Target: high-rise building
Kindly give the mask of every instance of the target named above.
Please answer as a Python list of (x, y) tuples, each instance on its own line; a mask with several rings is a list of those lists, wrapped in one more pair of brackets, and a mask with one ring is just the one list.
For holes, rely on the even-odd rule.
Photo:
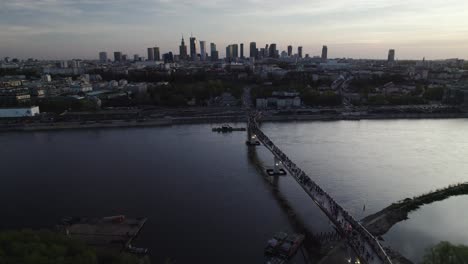
[(161, 59), (159, 47), (153, 47), (154, 59), (156, 61), (160, 61)]
[(298, 49), (298, 57), (301, 58), (303, 57), (303, 50), (302, 46), (299, 46)]
[(325, 44), (322, 48), (322, 53), (321, 57), (322, 61), (327, 61), (328, 52), (328, 48)]
[(226, 47), (225, 58), (229, 60), (230, 59), (232, 55), (230, 54), (232, 53), (231, 49), (231, 45), (229, 45)]
[(150, 61), (154, 61), (154, 49), (152, 48), (147, 48), (147, 57), (148, 59), (146, 60)]
[(128, 56), (126, 55), (128, 54), (123, 54), (121, 58), (123, 62), (124, 61), (127, 61)]
[(269, 53), (268, 57), (274, 58), (278, 57), (277, 56), (276, 44), (272, 43), (273, 44), (270, 44), (268, 53)]
[(118, 51), (116, 52), (114, 52), (114, 61), (117, 62), (121, 62), (122, 60), (122, 52)]
[(250, 42), (250, 58), (256, 58), (257, 56), (257, 51), (256, 42)]
[(291, 57), (292, 56), (292, 52), (293, 48), (290, 44), (287, 48), (287, 56)]
[(200, 41), (200, 57), (201, 61), (205, 61), (206, 59), (206, 42), (204, 41)]
[(217, 61), (219, 59), (219, 55), (217, 50), (216, 48), (216, 44), (214, 43), (210, 43), (210, 52), (211, 60), (213, 61)]
[(174, 62), (174, 57), (172, 52), (168, 52), (168, 53), (163, 54), (163, 57), (164, 63), (170, 63)]
[(100, 52), (99, 55), (99, 59), (101, 63), (107, 62), (107, 52)]
[(187, 46), (185, 44), (183, 36), (182, 35), (181, 45), (179, 47), (179, 56), (180, 60), (186, 60), (187, 58)]
[(265, 46), (264, 53), (261, 55), (264, 57), (268, 57), (269, 53), (269, 46), (267, 43)]
[(238, 44), (234, 44), (230, 45), (232, 46), (232, 57), (234, 58), (238, 58), (239, 56), (239, 48)]
[(390, 49), (388, 53), (388, 62), (394, 62), (395, 60), (395, 51), (394, 49)]
[(192, 36), (190, 39), (190, 55), (191, 59), (195, 61), (196, 59), (197, 61), (197, 43), (196, 38)]
[(243, 60), (244, 56), (244, 45), (242, 42), (240, 45), (240, 58), (242, 58)]
[(140, 58), (138, 54), (134, 54), (134, 61), (139, 61), (139, 57)]

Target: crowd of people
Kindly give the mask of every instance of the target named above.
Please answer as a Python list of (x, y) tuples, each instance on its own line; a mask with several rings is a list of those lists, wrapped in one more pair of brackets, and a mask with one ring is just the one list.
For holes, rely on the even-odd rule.
[(325, 191), (313, 181), (272, 142), (259, 128), (257, 123), (258, 113), (251, 113), (249, 116), (249, 128), (263, 144), (272, 151), (275, 156), (279, 158), (291, 174), (301, 185), (308, 194), (312, 197), (314, 201), (322, 210), (340, 231), (341, 235), (345, 237), (349, 243), (359, 255), (363, 259), (370, 263), (385, 263), (390, 264), (391, 262), (384, 250), (378, 242), (375, 237), (371, 235), (368, 231), (345, 210)]

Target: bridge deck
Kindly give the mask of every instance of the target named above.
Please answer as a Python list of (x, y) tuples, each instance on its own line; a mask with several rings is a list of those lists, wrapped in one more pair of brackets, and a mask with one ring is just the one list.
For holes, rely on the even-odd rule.
[(360, 257), (361, 262), (380, 264), (390, 264), (392, 263), (385, 251), (375, 237), (371, 234), (330, 196), (303, 171), (282, 152), (259, 128), (254, 114), (250, 114), (248, 121), (249, 132), (255, 134), (258, 140), (278, 158), (283, 164), (283, 165), (311, 198), (316, 205), (320, 208), (335, 226), (338, 232), (347, 239), (348, 243)]

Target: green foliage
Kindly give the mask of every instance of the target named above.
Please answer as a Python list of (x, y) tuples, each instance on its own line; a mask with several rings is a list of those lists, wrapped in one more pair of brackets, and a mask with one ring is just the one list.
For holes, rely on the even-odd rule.
[(327, 91), (322, 93), (317, 92), (319, 91), (312, 90), (308, 90), (310, 91), (305, 92), (302, 97), (305, 104), (311, 106), (336, 106), (341, 104), (341, 96), (336, 93), (331, 91)]
[(89, 247), (81, 241), (73, 239), (62, 234), (46, 230), (36, 231), (26, 230), (20, 231), (8, 231), (0, 232), (0, 264), (94, 264), (149, 264), (150, 260), (146, 257), (142, 258), (129, 254), (113, 254), (102, 256), (97, 256), (95, 250)]
[(463, 245), (454, 245), (448, 242), (444, 241), (431, 248), (426, 250), (422, 263), (425, 264), (463, 264), (468, 263), (468, 247)]
[(30, 264), (47, 264), (51, 263), (64, 264), (97, 264), (98, 262), (95, 252), (84, 244), (78, 241), (73, 240), (63, 235), (49, 231), (38, 231), (24, 230), (22, 231), (8, 231), (0, 233), (0, 263), (11, 264), (15, 263)]
[(441, 101), (443, 98), (445, 90), (444, 87), (436, 87), (432, 88), (427, 88), (424, 94), (424, 98), (428, 100), (435, 101)]
[(150, 102), (155, 105), (175, 107), (178, 106), (183, 106), (187, 105), (187, 101), (195, 97), (197, 104), (202, 105), (205, 101), (218, 96), (225, 92), (230, 92), (235, 98), (240, 98), (242, 93), (242, 86), (219, 80), (209, 80), (209, 81), (186, 83), (175, 83), (168, 85), (148, 87), (148, 97), (144, 99), (146, 102)]
[(61, 113), (66, 110), (75, 111), (94, 111), (98, 109), (97, 103), (89, 99), (85, 99), (79, 100), (74, 98), (66, 97), (51, 97), (37, 100), (36, 103), (40, 108), (41, 112), (48, 112)]

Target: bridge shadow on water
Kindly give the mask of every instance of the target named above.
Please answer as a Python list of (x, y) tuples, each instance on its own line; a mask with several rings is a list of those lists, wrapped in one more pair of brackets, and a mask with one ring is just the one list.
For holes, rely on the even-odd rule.
[(305, 234), (304, 248), (307, 252), (309, 259), (309, 263), (315, 263), (325, 256), (324, 248), (327, 248), (330, 244), (330, 242), (339, 242), (337, 241), (328, 241), (324, 244), (324, 240), (330, 240), (327, 238), (335, 236), (332, 234), (327, 235), (323, 234), (317, 235), (307, 228), (303, 220), (295, 211), (285, 196), (279, 191), (279, 177), (286, 177), (284, 176), (269, 176), (265, 171), (266, 166), (259, 157), (257, 152), (256, 147), (247, 147), (248, 155), (248, 161), (257, 171), (261, 175), (268, 187), (271, 191), (274, 198), (280, 207), (285, 213), (295, 232)]

